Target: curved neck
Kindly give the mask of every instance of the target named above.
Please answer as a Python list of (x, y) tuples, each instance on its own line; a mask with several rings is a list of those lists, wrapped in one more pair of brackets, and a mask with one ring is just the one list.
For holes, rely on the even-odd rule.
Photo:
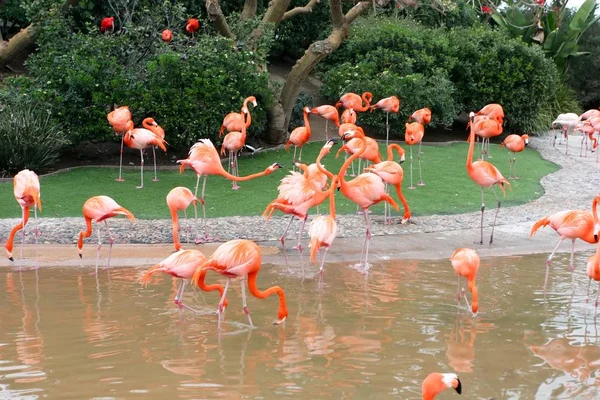
[(330, 216), (335, 220), (336, 216), (335, 197), (335, 192), (337, 184), (337, 179), (333, 178), (332, 177), (332, 181), (331, 186), (329, 190), (330, 212)]
[(387, 149), (387, 160), (389, 161), (393, 161), (393, 150), (395, 149), (401, 158), (404, 152), (403, 149), (397, 144), (393, 143), (389, 145)]
[(207, 271), (206, 269), (201, 269), (197, 278), (196, 283), (199, 288), (204, 291), (208, 292), (212, 291), (217, 290), (220, 292), (221, 296), (222, 297), (224, 290), (223, 286), (219, 284), (216, 284), (206, 285), (205, 280), (205, 278)]
[(474, 121), (470, 121), (470, 127), (469, 144), (469, 148), (466, 162), (466, 166), (468, 170), (470, 170), (472, 166), (472, 159), (474, 151), (475, 132), (474, 131)]
[(172, 220), (173, 233), (172, 233), (174, 245), (176, 250), (180, 250), (181, 246), (178, 235), (179, 227), (178, 214), (177, 209), (173, 208), (170, 208), (170, 212)]
[(319, 171), (324, 174), (330, 179), (333, 180), (333, 179), (335, 175), (331, 172), (324, 169), (321, 164), (321, 159), (329, 152), (322, 151), (319, 155), (316, 161), (316, 164)]
[(228, 179), (238, 182), (246, 181), (266, 175), (267, 175), (272, 172), (268, 169), (264, 171), (258, 173), (252, 174), (245, 176), (240, 177), (232, 175), (226, 171), (224, 169), (221, 164), (218, 165), (221, 165), (220, 170), (218, 174)]
[(361, 145), (358, 151), (349, 157), (342, 166), (338, 174), (339, 180), (342, 187), (346, 186), (345, 173), (347, 169), (353, 161), (363, 154), (366, 149), (366, 144), (367, 146), (366, 140), (364, 136), (360, 136), (361, 141)]
[(86, 229), (85, 231), (81, 231), (79, 235), (78, 244), (77, 246), (80, 252), (81, 252), (83, 245), (83, 238), (85, 237), (89, 237), (92, 233), (92, 222), (91, 218), (87, 217), (85, 217)]
[(367, 96), (368, 96), (368, 92), (364, 92), (361, 96), (361, 100), (365, 103), (364, 107), (362, 103), (361, 104), (362, 109), (356, 111), (366, 111), (370, 106), (370, 101)]
[(271, 287), (264, 291), (260, 291), (256, 286), (256, 282), (258, 270), (248, 273), (248, 287), (251, 294), (256, 297), (261, 299), (265, 299), (273, 294), (277, 294), (279, 297), (280, 306), (279, 307), (279, 316), (280, 320), (283, 316), (287, 316), (287, 310), (285, 296), (283, 290), (279, 286), (275, 286)]
[(308, 114), (304, 109), (303, 114), (304, 124), (306, 128), (306, 129), (309, 133), (310, 131), (309, 119)]

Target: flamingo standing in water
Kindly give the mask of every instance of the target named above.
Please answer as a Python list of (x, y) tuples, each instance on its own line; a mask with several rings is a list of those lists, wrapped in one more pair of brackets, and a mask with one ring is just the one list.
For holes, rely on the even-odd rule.
[(405, 124), (405, 143), (410, 146), (410, 169), (411, 183), (408, 189), (417, 189), (413, 184), (413, 165), (412, 146), (419, 143), (418, 160), (420, 179), (417, 186), (425, 186), (422, 177), (422, 169), (421, 164), (422, 160), (421, 155), (421, 146), (424, 135), (424, 127), (421, 123), (417, 122), (414, 122)]
[(37, 209), (42, 210), (40, 195), (40, 185), (38, 176), (35, 172), (25, 169), (16, 174), (13, 179), (14, 195), (22, 210), (22, 221), (12, 229), (5, 245), (7, 256), (10, 261), (14, 261), (12, 252), (15, 234), (22, 229), (21, 261), (23, 258), (23, 250), (25, 238), (25, 227), (28, 221), (30, 208), (33, 206), (35, 223), (35, 243), (37, 248), (38, 242), (37, 213)]
[[(141, 184), (135, 188), (143, 188), (143, 178), (144, 156), (144, 149), (154, 146), (157, 146), (166, 152), (166, 141), (154, 132), (145, 128), (134, 128), (134, 124), (131, 120), (128, 124), (128, 128), (127, 132), (124, 136), (124, 144), (131, 148), (140, 150), (141, 160)], [(157, 176), (156, 159), (154, 158), (155, 181), (158, 180)]]
[(124, 215), (130, 220), (136, 219), (131, 212), (125, 208), (120, 206), (115, 200), (107, 196), (102, 195), (89, 198), (83, 205), (83, 214), (86, 225), (86, 230), (80, 232), (77, 246), (80, 258), (82, 258), (83, 239), (92, 235), (92, 221), (96, 221), (98, 233), (98, 240), (96, 264), (96, 270), (97, 272), (101, 245), (100, 227), (99, 223), (104, 221), (109, 237), (109, 252), (107, 266), (109, 266), (114, 239), (108, 226), (107, 219), (118, 215)]
[(341, 123), (343, 124), (345, 123), (356, 124), (357, 118), (356, 112), (351, 108), (344, 110), (341, 117)]
[(288, 140), (286, 143), (285, 148), (287, 150), (289, 149), (290, 145), (294, 145), (294, 149), (293, 164), (297, 163), (296, 162), (296, 152), (298, 147), (300, 148), (300, 152), (298, 162), (301, 162), (302, 152), (303, 146), (310, 140), (311, 134), (311, 130), (309, 122), (310, 107), (304, 107), (303, 112), (304, 126), (298, 127), (292, 131)]
[(255, 108), (257, 104), (256, 98), (253, 96), (248, 96), (244, 101), (240, 113), (233, 112), (226, 115), (220, 129), (219, 136), (220, 138), (223, 134), (225, 130), (230, 132), (234, 131), (239, 132), (243, 129), (241, 127), (245, 125), (246, 129), (250, 127), (251, 123), (251, 115), (249, 111), (248, 104), (250, 101)]
[(370, 106), (372, 99), (372, 93), (368, 92), (364, 92), (361, 97), (357, 94), (353, 93), (348, 93), (343, 95), (335, 105), (336, 108), (343, 107), (346, 109), (352, 108), (355, 112), (364, 112), (368, 110)]
[[(221, 155), (225, 155), (227, 151), (229, 155), (228, 166), (231, 166), (231, 173), (236, 176), (239, 176), (238, 162), (237, 158), (239, 153), (246, 145), (246, 124), (242, 123), (240, 132), (233, 131), (229, 133), (224, 137), (221, 148)], [(236, 190), (240, 188), (236, 181), (232, 181), (232, 190)], [(242, 111), (244, 115), (248, 115), (248, 109), (244, 108)]]
[[(475, 283), (476, 274), (479, 268), (480, 263), (480, 259), (477, 253), (473, 249), (467, 248), (460, 248), (455, 251), (450, 258), (452, 266), (458, 277), (457, 284), (457, 299), (460, 307), (461, 295), (462, 294), (467, 304), (467, 307), (471, 308), (473, 315), (476, 316), (478, 311), (478, 290)], [(469, 306), (465, 291), (464, 285), (461, 293), (460, 284), (460, 278), (464, 276), (468, 284), (468, 287), (472, 294), (472, 306)]]
[(422, 392), (423, 400), (434, 400), (436, 396), (447, 389), (453, 388), (460, 396), (462, 389), (462, 385), (457, 375), (453, 373), (432, 373), (427, 376), (422, 385)]
[(329, 215), (320, 215), (312, 221), (309, 230), (310, 242), (309, 246), (311, 250), (310, 258), (313, 263), (317, 264), (317, 253), (321, 248), (325, 249), (320, 266), (320, 280), (323, 276), (323, 269), (326, 256), (329, 249), (333, 241), (337, 235), (337, 229), (335, 203), (335, 190), (337, 186), (338, 177), (334, 175), (329, 191), (330, 211)]
[(398, 113), (400, 105), (400, 100), (395, 96), (390, 96), (379, 101), (370, 107), (371, 112), (375, 109), (379, 108), (386, 112), (386, 147), (389, 142), (389, 114), (390, 112), (394, 113)]
[(183, 211), (187, 226), (187, 219), (186, 210), (192, 203), (194, 207), (195, 226), (197, 227), (197, 204), (198, 200), (194, 194), (188, 188), (179, 186), (172, 189), (165, 198), (171, 215), (173, 228), (173, 239), (175, 250), (177, 251), (181, 250), (181, 244), (179, 240), (179, 222), (178, 211)]
[(546, 262), (547, 267), (544, 288), (547, 284), (552, 257), (564, 239), (568, 239), (572, 240), (572, 248), (569, 267), (573, 276), (574, 266), (575, 239), (579, 239), (592, 244), (599, 242), (598, 237), (595, 231), (595, 227), (598, 222), (597, 205), (600, 201), (600, 195), (595, 197), (592, 203), (592, 213), (585, 210), (576, 210), (562, 211), (545, 217), (537, 221), (533, 226), (530, 232), (530, 236), (534, 235), (538, 229), (549, 225), (552, 228), (560, 235), (560, 239), (556, 246), (548, 258)]
[(115, 181), (125, 181), (122, 177), (122, 163), (124, 140), (124, 136), (128, 128), (128, 123), (132, 120), (132, 115), (128, 107), (129, 106), (122, 106), (117, 108), (110, 112), (107, 116), (108, 121), (117, 135), (121, 135), (120, 158), (119, 172), (119, 176)]
[(365, 271), (369, 269), (368, 258), (368, 251), (371, 234), (371, 227), (368, 214), (369, 207), (382, 201), (389, 202), (398, 212), (398, 205), (385, 191), (385, 186), (383, 180), (375, 174), (371, 173), (363, 173), (348, 182), (344, 178), (345, 172), (352, 161), (360, 156), (366, 149), (366, 140), (364, 134), (358, 130), (345, 132), (344, 138), (348, 137), (353, 138), (355, 137), (362, 138), (362, 147), (360, 151), (354, 154), (345, 161), (338, 174), (341, 191), (347, 198), (356, 203), (362, 208), (366, 226), (366, 233), (360, 260), (359, 265), (364, 267)]
[(310, 112), (311, 114), (315, 114), (320, 116), (325, 119), (326, 124), (325, 129), (326, 137), (326, 141), (329, 141), (328, 134), (328, 122), (331, 121), (335, 124), (335, 126), (339, 128), (340, 124), (338, 110), (334, 106), (328, 105), (323, 105), (313, 108)]
[(412, 121), (417, 122), (423, 125), (424, 126), (426, 126), (431, 122), (432, 114), (431, 110), (428, 108), (423, 108), (414, 112), (409, 118), (409, 123), (412, 119)]
[(179, 160), (176, 162), (181, 164), (180, 173), (183, 173), (186, 165), (191, 167), (197, 175), (197, 180), (194, 195), (196, 197), (198, 192), (200, 177), (204, 175), (203, 187), (200, 199), (203, 209), (203, 221), (205, 240), (209, 240), (206, 230), (205, 192), (206, 178), (210, 175), (219, 175), (231, 180), (238, 182), (244, 181), (270, 174), (283, 166), (278, 163), (274, 163), (262, 172), (240, 177), (229, 174), (223, 167), (218, 153), (212, 142), (208, 139), (202, 139), (192, 146), (187, 159)]
[[(404, 162), (405, 156), (405, 151), (397, 144), (393, 143), (388, 146), (387, 151), (387, 161), (382, 161), (366, 168), (365, 171), (374, 173), (382, 179), (386, 185), (386, 193), (387, 191), (387, 185), (392, 185), (395, 187), (398, 198), (402, 202), (404, 209), (404, 214), (401, 223), (403, 224), (409, 221), (411, 215), (408, 203), (404, 196), (403, 196), (401, 187), (403, 179), (403, 170), (399, 163), (393, 161), (393, 150), (396, 150), (400, 158), (400, 163)], [(387, 216), (389, 210), (390, 220), (391, 224), (391, 209), (390, 211), (388, 202), (384, 203), (385, 208), (384, 215), (384, 223), (387, 224)]]
[(246, 276), (248, 281), (248, 288), (251, 294), (257, 298), (264, 299), (274, 294), (278, 294), (279, 300), (278, 319), (274, 324), (278, 325), (283, 323), (287, 319), (288, 313), (284, 291), (278, 286), (271, 287), (265, 291), (260, 291), (256, 285), (256, 279), (262, 263), (262, 258), (259, 246), (255, 243), (249, 240), (243, 240), (239, 239), (229, 241), (218, 247), (211, 257), (198, 267), (192, 278), (193, 281), (199, 284), (203, 270), (213, 270), (228, 278), (218, 307), (218, 328), (220, 331), (226, 293), (232, 278), (240, 278), (241, 282), (243, 309), (248, 318), (249, 326), (254, 326), (252, 322), (246, 300)]
[[(522, 152), (529, 142), (529, 136), (526, 134), (520, 136), (515, 134), (510, 134), (512, 135), (508, 135), (500, 145), (500, 147), (505, 146), (508, 150), (512, 152), (512, 159), (509, 159), (509, 168), (510, 174), (509, 179), (519, 179), (516, 175), (516, 153)], [(514, 174), (513, 171), (513, 165), (514, 167)]]
[[(183, 295), (187, 281), (193, 276), (196, 269), (206, 261), (204, 254), (197, 250), (190, 249), (178, 251), (172, 254), (164, 260), (147, 270), (140, 280), (141, 284), (146, 287), (154, 273), (165, 273), (182, 280), (177, 292), (174, 301), (180, 309), (184, 307), (192, 311), (197, 311), (183, 303)], [(205, 280), (206, 270), (200, 272), (197, 284), (202, 290), (208, 292), (218, 290), (223, 297), (224, 291), (223, 285), (218, 284), (206, 285)], [(227, 308), (228, 302), (225, 297), (223, 304), (223, 308)]]
[(466, 163), (466, 167), (468, 175), (475, 183), (481, 187), (482, 206), (481, 207), (481, 221), (480, 225), (481, 235), (479, 244), (483, 244), (483, 220), (485, 207), (484, 198), (484, 188), (491, 188), (497, 202), (497, 209), (492, 226), (492, 230), (489, 243), (492, 244), (493, 240), (493, 233), (501, 203), (494, 189), (494, 185), (499, 185), (505, 196), (505, 191), (504, 184), (510, 186), (510, 184), (495, 166), (489, 162), (481, 160), (474, 162), (472, 160), (474, 151), (475, 133), (474, 120), (475, 114), (471, 111), (470, 116), (471, 123), (470, 127), (469, 148)]

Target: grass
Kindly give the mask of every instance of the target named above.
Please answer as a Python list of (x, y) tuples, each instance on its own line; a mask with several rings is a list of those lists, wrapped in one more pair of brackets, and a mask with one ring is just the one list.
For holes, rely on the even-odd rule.
[[(175, 170), (159, 170), (159, 182), (152, 182), (153, 173), (151, 159), (146, 162), (145, 186), (142, 190), (134, 187), (139, 184), (139, 169), (124, 169), (125, 182), (115, 182), (119, 168), (99, 168), (89, 167), (72, 170), (41, 178), (42, 217), (80, 217), (84, 201), (92, 196), (103, 194), (111, 197), (142, 219), (171, 218), (164, 198), (174, 186), (185, 186), (194, 191), (196, 176), (188, 167), (183, 175)], [(455, 214), (480, 210), (480, 189), (471, 181), (466, 172), (465, 163), (468, 146), (466, 142), (443, 146), (423, 145), (423, 176), (426, 186), (411, 190), (407, 189), (410, 182), (409, 147), (403, 146), (407, 152), (407, 161), (402, 164), (404, 171), (403, 192), (414, 216), (434, 214)], [(240, 183), (241, 189), (237, 191), (231, 190), (231, 182), (217, 176), (208, 176), (206, 194), (207, 217), (212, 217), (261, 215), (267, 204), (277, 196), (277, 187), (280, 180), (291, 166), (292, 152), (277, 150), (257, 154), (251, 157), (240, 158), (240, 173), (244, 175), (264, 170), (269, 165), (275, 162), (281, 162), (286, 168), (264, 177)], [(542, 159), (538, 153), (526, 148), (517, 158), (517, 173), (520, 179), (511, 181), (512, 187), (503, 200), (503, 207), (528, 203), (544, 194), (539, 180), (547, 174), (557, 170), (558, 166)], [(0, 204), (6, 205), (0, 208), (0, 218), (17, 218), (22, 215), (13, 195), (12, 182), (0, 183)], [(497, 145), (491, 145), (492, 162), (507, 177), (509, 153), (505, 148), (499, 149)], [(330, 171), (337, 172), (343, 161), (343, 156), (333, 158), (341, 145), (337, 144), (323, 162)], [(357, 207), (338, 192), (336, 196), (337, 211), (341, 214), (354, 213)], [(314, 162), (323, 142), (306, 144), (303, 154), (303, 162)], [(492, 191), (486, 188), (486, 203), (491, 207), (495, 206)], [(415, 159), (413, 174), (415, 185), (418, 180), (418, 171), (415, 148), (413, 152)], [(383, 214), (383, 208), (382, 204), (372, 207), (374, 213)], [(385, 157), (384, 144), (380, 150)]]

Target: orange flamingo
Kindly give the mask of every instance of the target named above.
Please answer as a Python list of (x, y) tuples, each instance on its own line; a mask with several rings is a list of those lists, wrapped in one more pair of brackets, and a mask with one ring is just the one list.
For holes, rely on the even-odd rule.
[(231, 180), (239, 182), (248, 180), (270, 174), (276, 170), (283, 167), (280, 163), (274, 163), (262, 172), (240, 177), (229, 174), (223, 167), (218, 153), (212, 142), (208, 139), (201, 139), (197, 143), (192, 146), (187, 159), (179, 160), (176, 162), (181, 164), (180, 173), (183, 173), (186, 165), (191, 167), (197, 175), (196, 189), (193, 196), (197, 197), (197, 193), (199, 186), (200, 177), (204, 175), (203, 187), (200, 199), (203, 209), (203, 221), (205, 240), (209, 239), (206, 230), (205, 192), (206, 178), (210, 175), (219, 175)]
[(356, 124), (357, 116), (355, 111), (351, 108), (347, 109), (345, 109), (341, 117), (341, 123), (347, 123)]
[(455, 390), (460, 395), (462, 391), (462, 385), (457, 375), (453, 373), (432, 373), (427, 376), (422, 385), (422, 392), (423, 400), (434, 400), (436, 396), (445, 390), (451, 388)]
[(325, 119), (326, 124), (325, 129), (326, 137), (326, 141), (329, 140), (328, 135), (328, 122), (331, 121), (335, 124), (336, 128), (340, 126), (338, 110), (334, 106), (328, 105), (323, 105), (312, 109), (309, 113), (318, 115)]
[(390, 96), (379, 101), (370, 107), (371, 112), (375, 109), (379, 108), (386, 112), (386, 147), (389, 142), (389, 112), (398, 113), (400, 105), (400, 100), (395, 96)]
[(164, 29), (162, 32), (161, 37), (163, 41), (167, 43), (171, 42), (173, 35), (172, 31), (168, 29)]
[(293, 164), (297, 163), (296, 162), (296, 151), (299, 146), (300, 148), (300, 152), (298, 162), (301, 162), (301, 160), (303, 145), (310, 140), (311, 130), (309, 122), (310, 107), (304, 107), (303, 112), (304, 124), (306, 125), (299, 127), (295, 128), (291, 133), (289, 138), (285, 145), (285, 149), (288, 150), (290, 145), (294, 145), (294, 149)]
[(334, 175), (329, 191), (330, 211), (329, 215), (320, 215), (312, 221), (309, 230), (310, 242), (309, 246), (311, 250), (310, 258), (313, 263), (317, 264), (317, 253), (321, 248), (325, 249), (321, 262), (320, 269), (320, 277), (322, 280), (323, 274), (323, 269), (326, 256), (331, 245), (337, 234), (337, 229), (335, 203), (335, 195), (334, 195), (337, 184), (338, 178)]
[[(131, 120), (128, 124), (128, 130), (124, 137), (124, 141), (125, 145), (133, 149), (139, 149), (141, 157), (141, 184), (135, 188), (143, 188), (144, 149), (153, 146), (157, 146), (166, 152), (166, 141), (152, 131), (145, 128), (134, 128), (134, 124)], [(155, 175), (155, 180), (158, 180), (157, 176), (156, 159), (154, 159)]]
[[(452, 266), (458, 277), (457, 284), (457, 296), (458, 304), (460, 307), (461, 295), (464, 297), (467, 307), (471, 308), (473, 315), (476, 316), (478, 311), (478, 290), (475, 284), (475, 279), (480, 263), (480, 259), (477, 253), (473, 249), (467, 248), (458, 248), (452, 255), (450, 259)], [(472, 304), (470, 307), (465, 291), (464, 285), (461, 294), (460, 284), (460, 277), (465, 277), (468, 284), (468, 287), (472, 294)]]
[(421, 146), (422, 140), (424, 136), (424, 127), (421, 123), (417, 122), (411, 123), (405, 123), (405, 143), (410, 146), (410, 169), (411, 183), (408, 189), (417, 189), (413, 184), (413, 165), (412, 146), (419, 143), (418, 160), (420, 179), (417, 186), (425, 186), (422, 177), (422, 171), (421, 164), (422, 160), (421, 155)]
[(108, 32), (108, 31), (113, 32), (115, 27), (114, 22), (114, 17), (106, 17), (101, 20), (100, 30), (102, 34), (103, 33)]
[[(587, 272), (589, 279), (586, 302), (589, 301), (589, 292), (592, 279), (598, 282), (599, 284), (595, 304), (596, 309), (598, 306), (600, 294), (600, 243), (598, 244), (596, 253), (590, 257), (589, 257), (587, 265)], [(597, 239), (598, 235), (598, 228), (596, 228), (594, 233)]]
[(23, 250), (25, 238), (25, 227), (28, 221), (30, 208), (33, 207), (34, 211), (35, 227), (35, 243), (37, 248), (39, 234), (37, 226), (37, 209), (42, 210), (40, 195), (40, 185), (38, 175), (32, 171), (25, 169), (16, 174), (13, 179), (14, 195), (22, 210), (22, 221), (12, 229), (5, 245), (7, 256), (10, 261), (14, 261), (12, 252), (15, 234), (22, 229), (21, 261), (23, 258)]
[(495, 103), (490, 103), (485, 106), (480, 110), (478, 111), (476, 115), (480, 115), (487, 116), (488, 118), (497, 120), (501, 125), (505, 116), (502, 105)]
[(181, 246), (178, 235), (179, 229), (179, 224), (178, 211), (183, 211), (187, 226), (187, 219), (186, 210), (192, 203), (194, 207), (195, 224), (197, 227), (197, 202), (198, 200), (188, 188), (179, 186), (172, 189), (165, 198), (171, 215), (173, 228), (173, 238), (174, 246), (176, 251), (181, 250)]
[(261, 266), (262, 258), (259, 246), (255, 243), (249, 240), (238, 239), (229, 241), (218, 247), (211, 257), (198, 267), (192, 278), (195, 283), (199, 284), (202, 271), (210, 269), (215, 271), (226, 277), (227, 281), (224, 288), (218, 310), (218, 328), (220, 331), (225, 298), (228, 287), (232, 278), (240, 278), (241, 282), (243, 309), (248, 318), (249, 326), (254, 326), (251, 319), (249, 310), (246, 301), (245, 281), (247, 276), (249, 290), (252, 295), (261, 299), (265, 299), (273, 294), (277, 294), (279, 298), (278, 320), (274, 324), (278, 325), (283, 323), (287, 319), (288, 313), (284, 291), (278, 286), (271, 287), (265, 291), (261, 291), (257, 288), (256, 283), (257, 275)]
[(352, 161), (360, 156), (366, 149), (366, 140), (364, 134), (359, 130), (345, 132), (344, 138), (348, 137), (352, 138), (355, 137), (362, 138), (362, 147), (360, 151), (354, 154), (345, 161), (338, 174), (341, 191), (347, 198), (356, 203), (362, 208), (366, 226), (366, 233), (360, 260), (359, 265), (364, 267), (365, 271), (369, 269), (368, 258), (368, 251), (371, 234), (371, 228), (368, 213), (369, 207), (382, 201), (388, 201), (398, 212), (398, 205), (385, 191), (385, 186), (383, 180), (377, 175), (370, 173), (362, 173), (355, 178), (349, 181), (344, 180), (344, 175), (348, 167)]
[(372, 93), (368, 92), (364, 92), (361, 97), (357, 94), (353, 93), (348, 93), (343, 95), (335, 105), (336, 108), (343, 107), (347, 109), (351, 108), (356, 112), (364, 112), (368, 110), (370, 106), (372, 99)]
[(423, 108), (414, 112), (409, 118), (409, 123), (412, 119), (415, 122), (421, 123), (422, 125), (426, 126), (430, 123), (432, 116), (431, 110), (428, 108)]
[[(516, 175), (516, 153), (522, 152), (529, 142), (529, 135), (525, 134), (521, 136), (514, 134), (510, 134), (512, 135), (508, 135), (500, 145), (500, 147), (505, 146), (508, 150), (512, 152), (512, 159), (509, 159), (509, 168), (510, 174), (509, 179), (519, 179)], [(514, 175), (513, 172), (513, 165), (514, 167)]]
[(239, 132), (242, 130), (242, 126), (245, 125), (246, 129), (250, 127), (251, 123), (251, 115), (249, 111), (248, 104), (250, 101), (255, 108), (257, 104), (256, 98), (253, 96), (248, 96), (244, 101), (240, 113), (232, 112), (226, 115), (220, 128), (219, 137), (221, 137), (226, 129), (228, 132), (234, 131)]
[(573, 242), (569, 267), (573, 274), (574, 268), (574, 262), (575, 240), (579, 239), (591, 244), (599, 243), (598, 236), (594, 230), (595, 225), (598, 223), (597, 204), (600, 203), (600, 195), (594, 198), (592, 202), (592, 213), (585, 210), (576, 210), (562, 211), (545, 217), (537, 221), (533, 226), (530, 232), (531, 237), (536, 233), (538, 229), (549, 225), (554, 230), (560, 235), (560, 239), (556, 246), (546, 261), (547, 267), (544, 288), (547, 284), (552, 257), (564, 239), (569, 239)]
[[(165, 273), (182, 280), (175, 297), (175, 303), (180, 309), (184, 307), (192, 311), (197, 311), (183, 303), (183, 295), (187, 281), (193, 276), (196, 269), (206, 261), (204, 254), (197, 250), (188, 249), (178, 251), (172, 254), (164, 260), (147, 270), (140, 280), (141, 284), (146, 287), (154, 273)], [(206, 285), (205, 280), (206, 270), (202, 270), (199, 275), (197, 284), (202, 290), (208, 292), (218, 290), (222, 296), (225, 290), (222, 285), (218, 284)], [(223, 304), (223, 308), (227, 308), (228, 302), (226, 297)]]
[(189, 18), (185, 30), (189, 33), (194, 37), (195, 32), (197, 32), (200, 28), (200, 24), (198, 19), (194, 18)]
[[(388, 146), (387, 151), (387, 161), (382, 161), (366, 168), (365, 171), (374, 173), (380, 177), (386, 185), (392, 185), (395, 187), (398, 198), (402, 202), (404, 210), (403, 218), (400, 222), (403, 224), (410, 220), (411, 215), (408, 203), (404, 196), (403, 196), (401, 187), (403, 178), (403, 170), (399, 163), (393, 161), (393, 150), (396, 150), (403, 163), (405, 156), (405, 151), (397, 144), (393, 143)], [(389, 206), (387, 202), (385, 204), (385, 213), (384, 222), (387, 223), (387, 210)], [(391, 210), (389, 210), (390, 220), (391, 223)]]
[[(358, 165), (358, 171), (362, 171), (361, 162), (364, 158), (365, 161), (365, 167), (367, 166), (369, 161), (376, 164), (382, 161), (381, 155), (379, 152), (379, 146), (376, 140), (370, 137), (365, 136), (367, 143), (367, 147), (363, 153), (359, 156)], [(361, 146), (362, 141), (358, 138), (354, 138), (347, 141), (337, 152), (336, 159), (342, 151), (346, 151), (346, 157), (353, 154), (359, 150)], [(354, 167), (352, 163), (352, 172), (351, 176), (355, 176), (354, 171)]]
[[(232, 131), (225, 136), (221, 148), (221, 155), (224, 156), (227, 150), (229, 155), (228, 166), (231, 166), (231, 173), (236, 176), (239, 176), (238, 162), (237, 157), (239, 152), (243, 149), (246, 144), (246, 123), (241, 123), (241, 132)], [(236, 181), (232, 181), (232, 190), (237, 190), (240, 188)], [(244, 108), (242, 111), (243, 115), (248, 115), (248, 109)]]
[(492, 137), (498, 136), (502, 134), (503, 130), (501, 122), (495, 119), (491, 119), (488, 117), (482, 117), (484, 118), (475, 119), (473, 124), (474, 126), (474, 130), (476, 135), (482, 138), (481, 153), (481, 159), (483, 160), (486, 155), (490, 159), (491, 157), (489, 150), (490, 145), (489, 140)]
[[(589, 123), (591, 122), (586, 120), (581, 122), (574, 128), (574, 132), (578, 132), (578, 131), (582, 133), (582, 140), (580, 148), (580, 157), (587, 157), (588, 142), (588, 138), (591, 142), (591, 152), (595, 151), (597, 147), (597, 140), (594, 136), (595, 131), (594, 127)], [(585, 145), (585, 151), (584, 148), (584, 143)]]
[(80, 232), (77, 246), (80, 258), (82, 258), (83, 239), (92, 235), (92, 220), (96, 222), (98, 233), (98, 240), (96, 264), (96, 271), (98, 268), (98, 262), (100, 253), (101, 245), (100, 227), (99, 223), (104, 221), (109, 237), (109, 252), (107, 266), (109, 266), (114, 239), (108, 226), (107, 219), (118, 215), (124, 215), (130, 220), (136, 219), (131, 212), (125, 208), (120, 206), (115, 200), (107, 196), (102, 195), (89, 198), (83, 205), (83, 214), (86, 225), (86, 230)]
[(128, 106), (122, 106), (117, 108), (110, 112), (107, 116), (108, 121), (117, 135), (121, 135), (120, 159), (119, 172), (119, 176), (115, 181), (125, 181), (122, 178), (122, 167), (123, 147), (124, 143), (123, 142), (125, 133), (128, 129), (128, 124), (131, 120), (132, 116)]
[[(322, 203), (328, 196), (329, 191), (322, 191), (323, 187), (309, 177), (294, 171), (290, 171), (290, 174), (283, 178), (278, 188), (279, 196), (268, 205), (262, 215), (265, 216), (268, 221), (276, 209), (292, 216), (280, 240), (285, 251), (285, 238), (288, 231), (295, 216), (299, 218), (302, 222), (298, 237), (298, 244), (295, 248), (302, 252), (301, 240), (309, 209)], [(320, 164), (321, 159), (329, 152), (334, 143), (334, 140), (329, 140), (323, 147), (320, 152), (316, 162), (319, 171), (329, 177), (333, 179), (333, 174), (323, 168)]]
[[(142, 127), (152, 132), (161, 139), (165, 139), (165, 133), (163, 128), (152, 118), (145, 118), (142, 122)], [(157, 176), (156, 155), (155, 150), (157, 146), (152, 146), (154, 165), (155, 178), (151, 179), (155, 182), (159, 180)]]
[(487, 161), (479, 160), (475, 162), (472, 161), (474, 149), (475, 135), (474, 113), (472, 111), (470, 114), (471, 126), (470, 124), (469, 148), (466, 163), (466, 167), (468, 175), (475, 183), (481, 187), (482, 204), (481, 209), (481, 225), (480, 223), (481, 236), (479, 244), (483, 244), (483, 220), (485, 207), (484, 198), (484, 188), (491, 188), (497, 202), (497, 208), (493, 224), (489, 243), (492, 244), (493, 240), (493, 235), (494, 229), (501, 203), (494, 189), (494, 185), (499, 185), (505, 196), (505, 184), (510, 187), (510, 183), (503, 176), (495, 166)]

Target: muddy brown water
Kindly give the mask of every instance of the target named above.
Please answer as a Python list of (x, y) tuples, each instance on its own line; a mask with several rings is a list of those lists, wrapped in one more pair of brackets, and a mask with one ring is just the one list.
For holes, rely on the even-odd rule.
[[(173, 303), (177, 282), (169, 276), (157, 276), (145, 290), (136, 282), (144, 268), (93, 269), (76, 267), (44, 267), (37, 270), (0, 269), (0, 399), (175, 399), (309, 399), (419, 399), (421, 382), (430, 371), (457, 372), (463, 384), (463, 396), (447, 391), (439, 399), (597, 399), (600, 395), (600, 344), (598, 322), (594, 312), (595, 284), (590, 303), (586, 303), (585, 263), (590, 252), (577, 253), (574, 285), (567, 267), (569, 253), (556, 255), (547, 292), (543, 291), (545, 255), (484, 258), (478, 276), (480, 314), (474, 319), (464, 306), (456, 307), (456, 279), (448, 261), (388, 261), (376, 264), (367, 276), (345, 264), (327, 263), (323, 287), (319, 287), (314, 266), (306, 265), (303, 279), (298, 258), (290, 257), (288, 266), (264, 264), (258, 279), (260, 289), (279, 284), (286, 292), (290, 316), (283, 326), (273, 326), (277, 311), (277, 296), (263, 300), (249, 297), (249, 307), (257, 329), (249, 329), (241, 307), (239, 283), (232, 284), (222, 334), (216, 330), (218, 294), (187, 290), (185, 302), (199, 311), (179, 310)], [(220, 276), (209, 272), (207, 280), (224, 282)]]

